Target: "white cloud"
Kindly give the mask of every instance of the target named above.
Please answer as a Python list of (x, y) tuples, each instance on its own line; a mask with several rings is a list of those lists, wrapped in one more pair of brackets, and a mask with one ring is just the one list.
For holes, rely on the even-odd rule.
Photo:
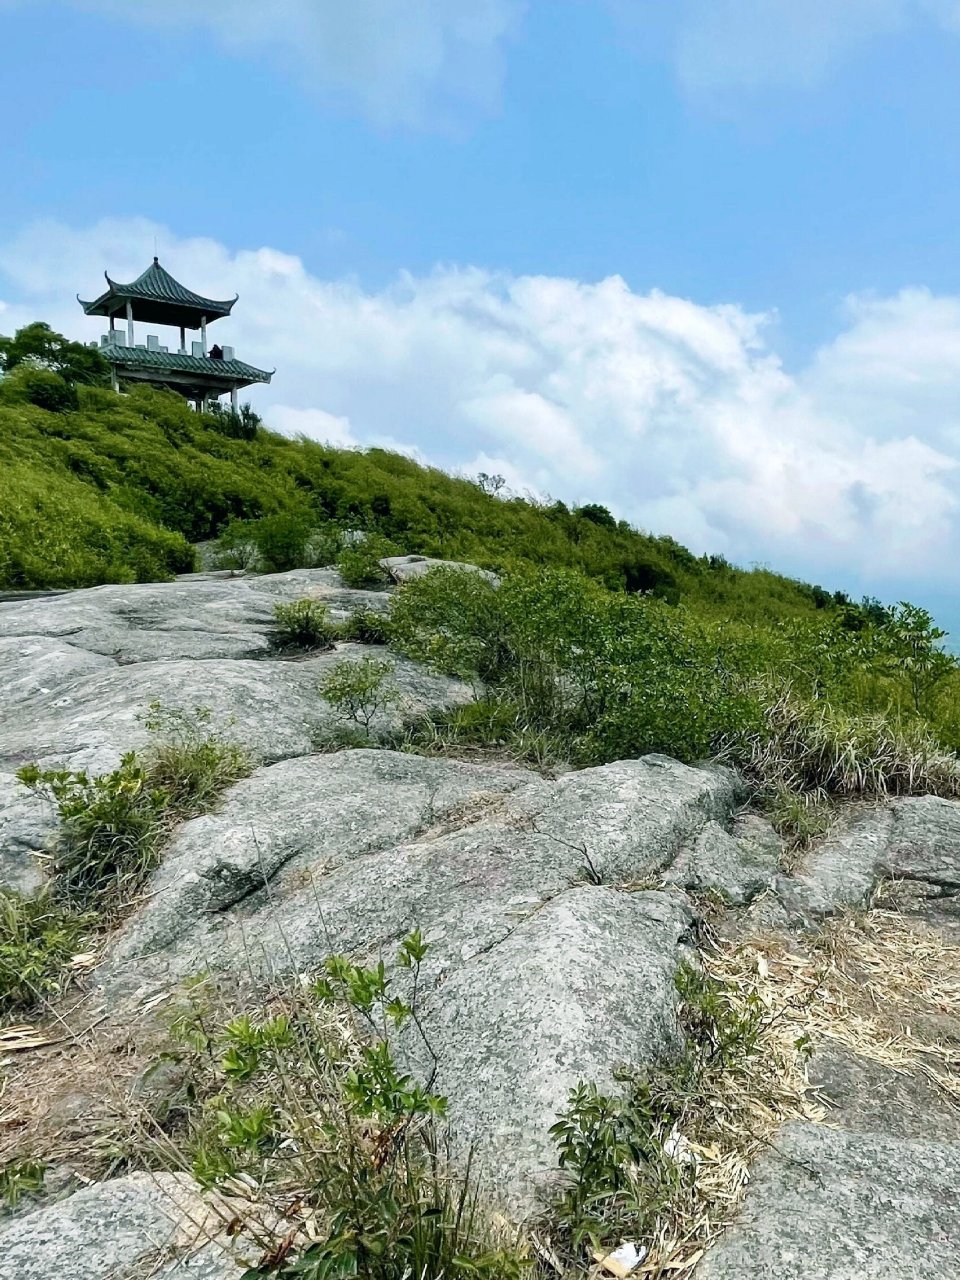
[(331, 414), (319, 408), (297, 408), (281, 404), (272, 406), (270, 413), (270, 426), (281, 433), (295, 437), (303, 436), (342, 448), (355, 447), (358, 443), (354, 435), (348, 418)]
[(133, 277), (149, 262), (156, 234), (163, 263), (190, 286), (215, 296), (241, 293), (235, 316), (213, 331), (248, 360), (278, 369), (273, 387), (256, 390), (253, 403), (279, 428), (345, 444), (386, 444), (449, 468), (502, 473), (514, 490), (552, 494), (569, 502), (598, 500), (637, 524), (746, 563), (757, 559), (830, 583), (889, 594), (906, 580), (944, 587), (953, 580), (960, 539), (957, 469), (960, 451), (960, 300), (914, 289), (890, 298), (851, 299), (842, 330), (801, 372), (789, 373), (768, 344), (769, 320), (731, 305), (707, 307), (661, 293), (637, 294), (616, 276), (596, 283), (446, 267), (423, 277), (404, 275), (380, 292), (312, 277), (297, 258), (270, 248), (232, 253), (212, 240), (178, 239), (147, 221), (106, 221), (84, 230), (39, 223), (0, 247), (0, 310), (5, 330), (40, 316), (73, 334), (94, 336), (102, 323), (84, 318), (70, 297), (73, 288), (90, 297), (105, 264), (118, 279)]
[(857, 52), (879, 39), (895, 37), (912, 25), (930, 23), (955, 33), (960, 31), (960, 2), (956, 0), (676, 0), (668, 17), (656, 7), (638, 6), (634, 0), (605, 0), (629, 30), (645, 45), (673, 45), (673, 55), (680, 84), (693, 96), (727, 102), (734, 94), (771, 88), (815, 88)]
[(348, 0), (210, 0), (166, 0), (156, 4), (138, 0), (68, 0), (77, 8), (160, 28), (207, 30), (227, 51), (246, 56), (264, 56), (294, 72), (304, 84), (326, 96), (357, 106), (380, 126), (451, 125), (465, 111), (488, 111), (497, 104), (503, 71), (503, 43), (514, 28), (523, 7), (522, 0)]

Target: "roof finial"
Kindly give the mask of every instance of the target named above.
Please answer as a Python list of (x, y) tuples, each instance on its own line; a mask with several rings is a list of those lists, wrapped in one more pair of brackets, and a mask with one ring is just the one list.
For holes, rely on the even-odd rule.
[(159, 260), (157, 255), (155, 253), (153, 260), (153, 261), (155, 265), (159, 265)]

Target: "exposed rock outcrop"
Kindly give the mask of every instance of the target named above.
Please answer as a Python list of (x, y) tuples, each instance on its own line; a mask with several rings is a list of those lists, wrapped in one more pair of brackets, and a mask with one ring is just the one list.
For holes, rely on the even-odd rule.
[[(650, 756), (547, 779), (527, 769), (370, 748), (318, 754), (315, 745), (336, 721), (316, 686), (330, 666), (368, 649), (349, 646), (292, 660), (272, 652), (269, 636), (275, 602), (313, 596), (341, 615), (357, 605), (385, 609), (387, 593), (349, 591), (329, 569), (262, 577), (198, 575), (165, 585), (104, 587), (0, 606), (0, 880), (29, 891), (43, 880), (36, 852), (48, 847), (57, 827), (52, 814), (13, 779), (17, 765), (32, 760), (101, 772), (147, 739), (139, 717), (152, 699), (178, 708), (209, 707), (219, 728), (257, 754), (259, 767), (228, 791), (215, 811), (184, 824), (171, 841), (139, 907), (120, 928), (90, 981), (90, 1001), (110, 1018), (134, 1027), (143, 1010), (200, 969), (257, 979), (314, 971), (333, 951), (376, 961), (418, 926), (429, 944), (420, 990), (421, 1022), (437, 1057), (435, 1087), (449, 1098), (454, 1149), (475, 1145), (503, 1204), (522, 1217), (557, 1175), (549, 1128), (579, 1080), (614, 1089), (615, 1068), (667, 1060), (680, 1046), (674, 979), (680, 961), (694, 958), (700, 899), (725, 902), (744, 926), (780, 929), (796, 941), (838, 911), (866, 904), (884, 879), (909, 880), (918, 910), (951, 937), (960, 889), (960, 804), (928, 797), (851, 810), (793, 875), (782, 870), (782, 843), (762, 817), (744, 812), (745, 790), (732, 772)], [(788, 1280), (917, 1274), (912, 1259), (942, 1277), (960, 1276), (956, 1188), (960, 1180), (960, 1132), (923, 1133), (921, 1094), (844, 1049), (811, 1065), (839, 1127), (792, 1123), (757, 1168), (740, 1220), (698, 1267), (705, 1280), (752, 1275)], [(15, 1220), (0, 1240), (0, 1277), (131, 1278), (149, 1263), (171, 1277), (188, 1243), (184, 1223), (206, 1212), (188, 1180), (137, 1175), (92, 1188)], [(470, 689), (398, 659), (396, 675), (408, 708), (424, 710), (468, 701)], [(186, 1273), (210, 1280), (231, 1280), (240, 1264), (221, 1241), (193, 1257)], [(423, 1041), (408, 1025), (396, 1047), (411, 1069), (426, 1073)], [(399, 581), (436, 563), (407, 557), (386, 565)], [(903, 1124), (888, 1124), (873, 1095), (900, 1109)], [(395, 725), (394, 712), (374, 723), (374, 735)]]

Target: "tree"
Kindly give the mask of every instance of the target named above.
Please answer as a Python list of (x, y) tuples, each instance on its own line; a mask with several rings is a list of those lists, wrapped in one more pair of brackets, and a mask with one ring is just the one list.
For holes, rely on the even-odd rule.
[(906, 602), (902, 602), (887, 611), (887, 621), (875, 632), (876, 655), (892, 676), (904, 677), (908, 683), (916, 712), (921, 713), (924, 701), (937, 685), (957, 670), (959, 661), (940, 646), (947, 633), (935, 626), (930, 612)]
[(25, 365), (55, 373), (72, 386), (79, 384), (108, 385), (110, 380), (109, 365), (98, 350), (68, 339), (53, 330), (44, 322), (35, 322), (15, 332), (14, 338), (0, 337), (0, 370), (8, 373), (18, 366)]
[(490, 495), (498, 495), (504, 488), (506, 481), (502, 475), (496, 474), (491, 474), (481, 471), (476, 478), (476, 483), (483, 493)]

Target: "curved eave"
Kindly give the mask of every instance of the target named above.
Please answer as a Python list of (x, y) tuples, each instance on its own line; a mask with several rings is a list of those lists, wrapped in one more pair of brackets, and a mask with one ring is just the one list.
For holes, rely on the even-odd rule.
[(216, 300), (197, 295), (176, 282), (186, 296), (182, 299), (169, 299), (145, 289), (136, 282), (120, 283), (113, 280), (104, 272), (109, 288), (108, 293), (103, 297), (114, 296), (124, 299), (129, 298), (133, 301), (137, 299), (165, 303), (172, 306), (191, 307), (210, 318), (229, 315), (239, 296), (236, 293), (232, 299)]

